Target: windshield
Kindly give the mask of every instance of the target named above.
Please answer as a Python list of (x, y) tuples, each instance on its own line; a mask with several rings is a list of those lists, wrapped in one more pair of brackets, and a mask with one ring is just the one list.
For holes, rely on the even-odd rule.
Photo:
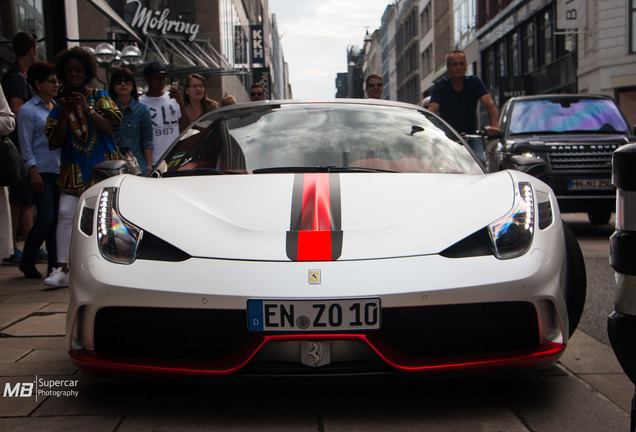
[(514, 102), (510, 120), (510, 134), (555, 133), (578, 133), (587, 132), (610, 133), (628, 133), (628, 126), (620, 112), (613, 101), (600, 99), (558, 100), (546, 100)]
[(416, 110), (395, 107), (318, 103), (308, 104), (273, 105), (239, 109), (209, 115), (195, 124), (166, 155), (167, 175), (181, 175), (232, 173), (293, 172), (325, 170), (330, 171), (378, 171), (432, 173), (468, 173), (475, 174), (483, 172), (471, 154), (451, 131), (440, 129), (445, 126), (435, 118)]

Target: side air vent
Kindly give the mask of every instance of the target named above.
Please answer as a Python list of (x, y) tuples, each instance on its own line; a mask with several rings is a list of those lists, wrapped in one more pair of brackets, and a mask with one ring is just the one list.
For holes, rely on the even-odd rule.
[(190, 258), (190, 255), (147, 231), (144, 231), (142, 239), (140, 243), (137, 259), (176, 262), (184, 261)]
[(487, 229), (484, 228), (469, 236), (443, 251), (439, 254), (447, 258), (464, 258), (469, 257), (493, 255), (492, 245)]
[(94, 217), (95, 209), (86, 207), (85, 206), (82, 210), (80, 222), (80, 230), (87, 235), (90, 236), (93, 234)]
[(553, 218), (550, 201), (546, 201), (538, 203), (539, 213), (539, 229), (544, 230), (552, 224)]

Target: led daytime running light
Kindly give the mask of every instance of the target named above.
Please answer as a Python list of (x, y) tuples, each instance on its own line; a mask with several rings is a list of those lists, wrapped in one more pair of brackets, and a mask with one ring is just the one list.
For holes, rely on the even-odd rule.
[(509, 213), (489, 226), (489, 232), (495, 251), (496, 258), (505, 259), (515, 258), (524, 254), (528, 251), (532, 243), (534, 228), (535, 212), (534, 197), (532, 187), (528, 182), (520, 182), (518, 186), (513, 207)]
[(117, 188), (104, 188), (101, 193), (98, 206), (97, 219), (98, 230), (97, 231), (98, 245), (103, 256), (109, 261), (122, 264), (130, 264), (135, 260), (137, 253), (137, 249), (143, 233), (140, 229), (129, 223), (119, 214), (117, 207)]

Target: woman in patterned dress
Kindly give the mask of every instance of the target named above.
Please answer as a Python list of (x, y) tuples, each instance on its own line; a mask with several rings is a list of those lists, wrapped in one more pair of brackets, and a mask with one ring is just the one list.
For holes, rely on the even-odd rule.
[(120, 158), (115, 139), (111, 131), (118, 129), (121, 122), (121, 112), (105, 90), (91, 88), (90, 84), (97, 75), (97, 63), (93, 54), (79, 47), (75, 47), (61, 52), (56, 57), (56, 71), (63, 84), (62, 96), (48, 117), (45, 132), (49, 140), (50, 148), (62, 148), (59, 186), (61, 191), (57, 233), (57, 250), (59, 266), (43, 281), (47, 286), (68, 286), (68, 265), (73, 216), (80, 194), (92, 185), (91, 168), (96, 164), (103, 161)]

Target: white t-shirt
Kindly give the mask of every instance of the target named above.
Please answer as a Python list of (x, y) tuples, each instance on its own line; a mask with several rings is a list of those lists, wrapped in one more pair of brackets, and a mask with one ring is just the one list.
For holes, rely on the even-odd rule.
[(154, 166), (166, 150), (180, 134), (179, 123), (182, 114), (179, 106), (175, 99), (170, 98), (169, 93), (165, 92), (161, 97), (149, 97), (146, 95), (141, 95), (138, 100), (148, 107), (150, 111), (152, 123), (153, 141), (153, 151), (152, 162)]

